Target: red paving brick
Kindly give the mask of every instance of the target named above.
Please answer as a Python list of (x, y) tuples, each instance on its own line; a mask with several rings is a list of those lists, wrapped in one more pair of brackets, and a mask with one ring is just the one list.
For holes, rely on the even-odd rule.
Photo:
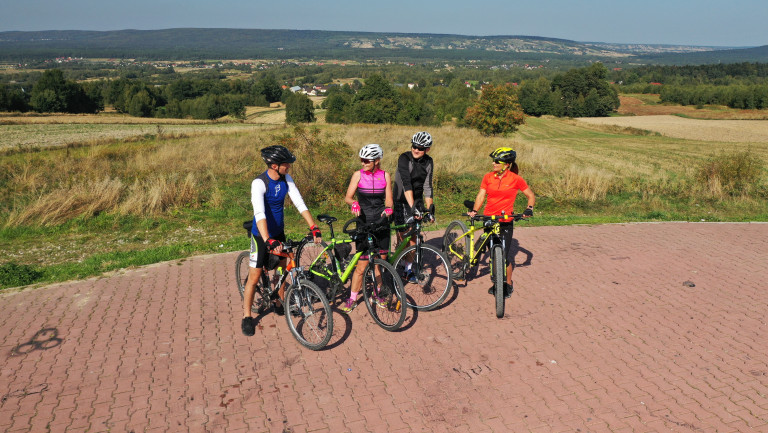
[(768, 224), (663, 223), (559, 227), (521, 227), (514, 231), (521, 248), (530, 253), (530, 261), (518, 253), (514, 292), (503, 319), (495, 319), (486, 268), (468, 284), (461, 283), (440, 310), (410, 313), (404, 331), (389, 334), (376, 326), (362, 307), (347, 317), (335, 314), (336, 333), (328, 349), (320, 353), (302, 349), (291, 336), (282, 318), (270, 315), (261, 319), (256, 336), (248, 338), (239, 333), (240, 301), (234, 282), (234, 253), (198, 257), (119, 272), (113, 275), (0, 295), (0, 431), (120, 431), (409, 432), (724, 431), (768, 431), (768, 339), (765, 320), (768, 292)]

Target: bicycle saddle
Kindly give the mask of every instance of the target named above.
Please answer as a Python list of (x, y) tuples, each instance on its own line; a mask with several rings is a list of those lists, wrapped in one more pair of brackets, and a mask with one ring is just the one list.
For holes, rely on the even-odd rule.
[(321, 214), (317, 216), (318, 220), (324, 223), (330, 224), (338, 220), (334, 217), (326, 214)]

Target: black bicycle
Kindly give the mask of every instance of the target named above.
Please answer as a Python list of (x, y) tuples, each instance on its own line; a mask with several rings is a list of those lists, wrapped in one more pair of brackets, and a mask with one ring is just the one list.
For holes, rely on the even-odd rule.
[[(252, 311), (261, 314), (275, 308), (273, 303), (278, 297), (279, 288), (287, 284), (283, 302), (284, 313), (290, 331), (300, 344), (312, 350), (319, 350), (326, 346), (330, 340), (333, 330), (333, 320), (331, 307), (323, 291), (315, 284), (307, 279), (302, 267), (296, 265), (293, 251), (311, 240), (307, 238), (298, 241), (287, 240), (283, 245), (283, 250), (280, 254), (270, 253), (269, 263), (264, 267), (260, 280), (256, 287), (256, 292), (259, 296), (255, 297)], [(242, 302), (249, 272), (250, 251), (243, 251), (237, 257), (235, 267), (238, 288)], [(277, 266), (282, 257), (289, 258), (285, 268)], [(250, 220), (243, 224), (250, 236)], [(268, 272), (272, 272), (271, 279)]]
[[(406, 301), (409, 307), (426, 311), (432, 310), (440, 306), (448, 295), (452, 286), (452, 274), (449, 260), (441, 249), (424, 242), (422, 231), (424, 224), (433, 219), (434, 211), (434, 204), (428, 209), (424, 209), (418, 202), (411, 210), (412, 216), (403, 225), (392, 227), (398, 230), (409, 229), (403, 234), (403, 239), (394, 252), (390, 254), (390, 261), (398, 273), (403, 276), (403, 282), (406, 294)], [(408, 245), (411, 239), (415, 240), (415, 245)]]

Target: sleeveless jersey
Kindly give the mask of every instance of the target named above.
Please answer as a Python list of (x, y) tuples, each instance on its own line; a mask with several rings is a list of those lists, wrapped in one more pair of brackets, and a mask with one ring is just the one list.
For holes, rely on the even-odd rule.
[(360, 178), (357, 189), (358, 202), (361, 208), (362, 213), (366, 221), (376, 221), (385, 208), (386, 182), (385, 171), (378, 169), (374, 173), (364, 170), (360, 170)]

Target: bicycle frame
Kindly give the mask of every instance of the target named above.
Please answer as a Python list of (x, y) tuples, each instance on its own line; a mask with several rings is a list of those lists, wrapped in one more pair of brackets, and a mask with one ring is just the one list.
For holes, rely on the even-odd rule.
[[(361, 257), (367, 253), (369, 254), (373, 252), (371, 249), (356, 252), (349, 261), (345, 268), (342, 269), (342, 265), (334, 253), (335, 247), (337, 244), (352, 243), (353, 241), (349, 239), (336, 239), (331, 226), (331, 233), (332, 237), (326, 247), (313, 261), (308, 268), (312, 274), (329, 281), (333, 279), (334, 275), (338, 277), (341, 284), (346, 284), (354, 270)], [(321, 273), (316, 270), (316, 263), (322, 259), (324, 255), (328, 255), (331, 259), (332, 273)]]
[[(503, 246), (503, 241), (499, 237), (501, 227), (498, 221), (494, 223), (490, 231), (484, 233), (475, 241), (474, 233), (485, 228), (484, 226), (478, 227), (475, 226), (475, 219), (471, 219), (468, 231), (454, 240), (448, 247), (450, 253), (462, 260), (467, 262), (470, 266), (474, 266), (478, 264), (483, 247), (491, 240), (490, 246), (500, 242)], [(469, 252), (463, 255), (453, 249), (453, 246), (465, 237), (469, 237)]]
[(291, 281), (295, 281), (298, 278), (297, 273), (301, 272), (301, 268), (296, 268), (292, 253), (286, 253), (282, 252), (277, 254), (271, 252), (267, 254), (273, 254), (280, 257), (288, 258), (288, 261), (286, 265), (285, 270), (281, 275), (277, 282), (273, 284), (269, 272), (276, 272), (278, 267), (271, 271), (267, 271), (266, 266), (262, 271), (266, 277), (268, 283), (267, 287), (260, 287), (261, 285), (257, 283), (257, 289), (261, 289), (263, 298), (268, 299), (284, 285), (288, 276), (291, 275)]
[[(334, 253), (334, 247), (339, 244), (353, 242), (350, 240), (339, 240), (332, 238), (327, 246), (309, 266), (310, 272), (315, 275), (330, 281), (335, 274), (338, 277), (342, 284), (346, 283), (354, 270), (360, 258), (364, 255), (365, 251), (360, 251), (355, 254), (345, 268), (343, 270), (340, 262)], [(318, 261), (322, 259), (324, 255), (328, 255), (331, 259), (333, 273), (325, 274), (317, 271), (315, 265)]]

